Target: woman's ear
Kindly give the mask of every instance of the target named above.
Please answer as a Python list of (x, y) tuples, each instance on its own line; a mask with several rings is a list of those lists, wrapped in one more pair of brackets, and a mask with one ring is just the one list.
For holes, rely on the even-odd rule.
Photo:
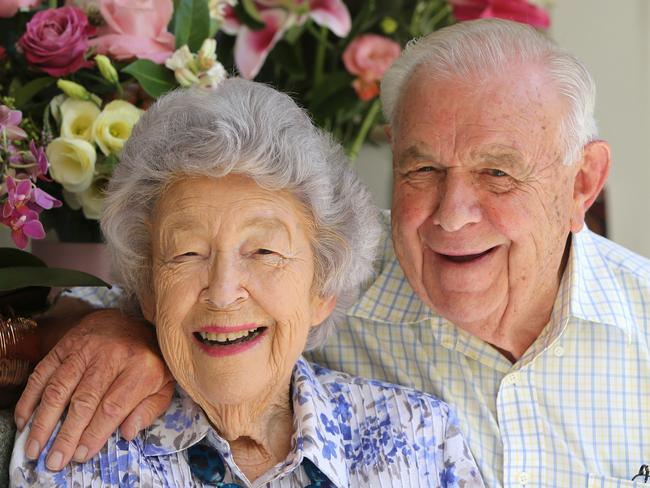
[(575, 164), (580, 165), (577, 171), (574, 182), (573, 205), (571, 220), (571, 232), (577, 232), (582, 229), (586, 212), (593, 203), (603, 187), (607, 178), (611, 162), (610, 146), (604, 141), (592, 141), (583, 148), (583, 156), (581, 160)]
[(312, 304), (312, 309), (311, 326), (313, 327), (318, 325), (322, 323), (332, 312), (336, 304), (336, 297), (333, 296), (329, 297), (322, 297), (318, 296), (313, 299)]
[(144, 295), (139, 297), (139, 301), (142, 313), (145, 319), (152, 324), (155, 323), (155, 301), (152, 293), (147, 293)]

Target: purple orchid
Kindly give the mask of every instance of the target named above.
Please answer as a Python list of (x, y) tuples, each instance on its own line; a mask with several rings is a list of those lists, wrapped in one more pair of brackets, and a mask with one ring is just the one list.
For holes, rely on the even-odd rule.
[(22, 113), (17, 110), (12, 110), (8, 107), (4, 105), (0, 105), (0, 132), (4, 132), (9, 140), (18, 139), (23, 139), (27, 137), (26, 133), (19, 125), (22, 119)]
[(3, 218), (2, 223), (11, 228), (11, 235), (14, 242), (20, 249), (24, 249), (27, 245), (29, 238), (40, 239), (45, 238), (45, 232), (41, 223), (38, 219), (39, 217), (38, 213), (32, 210), (28, 210), (24, 212), (14, 211), (7, 219)]
[(30, 141), (29, 146), (29, 150), (35, 161), (34, 166), (30, 168), (30, 178), (35, 181), (37, 179), (42, 179), (48, 181), (52, 181), (45, 176), (49, 167), (49, 163), (45, 151), (42, 147), (36, 146), (35, 141)]
[[(30, 208), (35, 211), (39, 212), (43, 210), (48, 210), (52, 208), (60, 207), (63, 203), (61, 201), (50, 195), (46, 192), (37, 187), (36, 186), (33, 190), (32, 198), (30, 204)], [(38, 208), (34, 208), (33, 205), (39, 206)]]

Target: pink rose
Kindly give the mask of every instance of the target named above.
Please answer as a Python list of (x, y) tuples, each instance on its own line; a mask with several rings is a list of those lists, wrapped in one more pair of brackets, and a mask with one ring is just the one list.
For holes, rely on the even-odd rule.
[(343, 61), (347, 70), (352, 74), (356, 75), (365, 81), (377, 81), (381, 79), (384, 73), (399, 55), (401, 49), (399, 44), (385, 37), (373, 34), (365, 34), (357, 37), (348, 45), (343, 54)]
[(166, 30), (173, 13), (173, 5), (172, 0), (101, 0), (100, 11), (107, 25), (99, 30), (99, 36), (91, 41), (91, 45), (97, 47), (98, 52), (120, 60), (132, 58), (148, 59), (160, 64), (173, 54), (175, 46), (174, 36)]
[(14, 16), (20, 8), (29, 9), (34, 8), (40, 4), (42, 0), (0, 0), (0, 18), (8, 18)]
[(27, 25), (25, 34), (19, 39), (19, 44), (28, 63), (54, 77), (61, 77), (77, 71), (81, 68), (91, 65), (83, 58), (88, 46), (88, 37), (94, 33), (94, 28), (89, 24), (86, 16), (80, 9), (71, 7), (62, 7), (55, 9), (48, 9), (36, 13)]
[(343, 54), (343, 61), (346, 68), (350, 73), (357, 76), (352, 85), (361, 100), (367, 101), (377, 96), (379, 92), (379, 82), (385, 72), (400, 54), (401, 49), (399, 44), (385, 37), (373, 34), (365, 34), (356, 38), (348, 45)]
[(502, 18), (528, 24), (536, 28), (545, 29), (550, 26), (550, 21), (549, 14), (543, 9), (524, 0), (449, 0), (453, 9), (453, 13), (457, 20), (471, 20), (481, 18)]

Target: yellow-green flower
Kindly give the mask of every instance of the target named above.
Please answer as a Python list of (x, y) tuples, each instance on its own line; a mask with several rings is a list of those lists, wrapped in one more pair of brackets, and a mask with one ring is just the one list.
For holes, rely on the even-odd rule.
[(143, 113), (144, 112), (128, 102), (120, 100), (115, 100), (106, 105), (103, 110), (95, 120), (92, 130), (94, 140), (105, 155), (114, 154), (118, 154), (129, 137), (133, 127)]
[(46, 151), (47, 156), (50, 163), (50, 174), (54, 180), (58, 182), (68, 191), (77, 193), (86, 190), (92, 182), (94, 174), (96, 158), (96, 152), (94, 146), (83, 139), (60, 137), (55, 139), (47, 146)]
[(105, 195), (105, 189), (109, 180), (107, 176), (99, 176), (93, 180), (92, 184), (84, 191), (76, 194), (84, 215), (87, 219), (98, 220), (100, 219)]
[(71, 138), (79, 138), (89, 142), (93, 141), (92, 127), (97, 117), (100, 113), (99, 108), (92, 102), (68, 98), (60, 105), (59, 109), (61, 116), (61, 136)]

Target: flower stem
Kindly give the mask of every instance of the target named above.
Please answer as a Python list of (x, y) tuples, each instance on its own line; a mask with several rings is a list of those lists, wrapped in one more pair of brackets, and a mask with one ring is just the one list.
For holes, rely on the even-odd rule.
[(48, 7), (54, 9), (55, 7), (56, 9), (58, 5), (56, 4), (58, 3), (57, 0), (49, 0), (48, 3)]
[(318, 38), (318, 42), (315, 56), (314, 71), (314, 86), (318, 87), (322, 79), (323, 75), (325, 56), (326, 45), (327, 31), (327, 27), (322, 26), (319, 33)]
[(362, 145), (366, 138), (369, 131), (372, 127), (377, 116), (381, 105), (380, 99), (376, 98), (371, 105), (363, 121), (360, 129), (348, 153), (348, 157), (350, 162), (353, 166), (355, 162)]

